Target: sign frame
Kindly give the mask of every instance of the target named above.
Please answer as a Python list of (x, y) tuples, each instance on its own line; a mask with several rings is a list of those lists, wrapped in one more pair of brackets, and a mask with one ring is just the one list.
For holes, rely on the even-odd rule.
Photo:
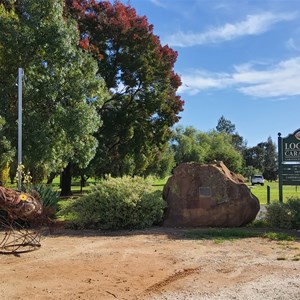
[(283, 198), (282, 185), (300, 185), (300, 129), (298, 129), (293, 133), (284, 138), (281, 137), (281, 133), (278, 133), (278, 164), (279, 186), (279, 200), (281, 204), (283, 202)]

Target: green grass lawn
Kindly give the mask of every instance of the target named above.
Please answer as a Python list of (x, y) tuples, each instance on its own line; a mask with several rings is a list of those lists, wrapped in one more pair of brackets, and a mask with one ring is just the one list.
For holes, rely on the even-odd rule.
[[(259, 199), (261, 205), (262, 204), (266, 204), (267, 202), (267, 186), (270, 186), (270, 198), (271, 202), (278, 201), (279, 197), (279, 195), (278, 182), (269, 182), (265, 181), (265, 185), (263, 186), (257, 185), (253, 186), (249, 185), (249, 187), (252, 193)], [(284, 202), (290, 197), (299, 197), (300, 199), (300, 187), (294, 186), (283, 186), (283, 202)]]
[[(262, 204), (267, 204), (267, 186), (270, 186), (270, 200), (271, 202), (278, 201), (279, 197), (278, 182), (271, 182), (265, 181), (265, 185), (264, 186), (258, 185), (252, 186), (248, 184), (247, 184), (252, 193), (259, 199), (261, 205)], [(300, 198), (300, 187), (292, 186), (283, 186), (283, 201), (284, 201), (288, 200), (286, 199), (292, 196)], [(158, 179), (154, 181), (153, 185), (156, 189), (161, 190), (162, 190), (168, 178), (164, 178), (166, 179)]]
[(271, 240), (284, 241), (294, 241), (297, 237), (285, 233), (272, 231), (265, 231), (263, 230), (257, 231), (247, 227), (242, 228), (224, 228), (218, 229), (214, 228), (204, 229), (192, 229), (185, 233), (185, 237), (192, 239), (207, 239), (214, 240), (217, 244), (226, 241), (231, 241), (239, 239), (255, 237), (259, 237), (266, 238)]
[[(77, 194), (81, 193), (81, 189), (80, 180), (79, 178), (72, 178), (72, 182), (71, 189), (73, 193)], [(87, 181), (85, 188), (84, 186), (82, 189), (82, 193), (84, 193), (90, 191), (92, 185), (96, 184), (96, 183), (95, 179), (91, 178)], [(60, 191), (60, 178), (59, 176), (55, 178), (54, 179), (51, 185), (54, 190)]]
[[(249, 184), (247, 184), (252, 193), (258, 198), (261, 204), (267, 204), (267, 186), (270, 186), (270, 198), (271, 202), (278, 201), (279, 197), (278, 182), (271, 182), (265, 181), (265, 185), (263, 186), (258, 185), (252, 186)], [(288, 198), (292, 196), (300, 198), (300, 187), (294, 186), (283, 186), (283, 201), (285, 202)], [(162, 191), (164, 186), (167, 181), (168, 177), (162, 179), (154, 179), (153, 184), (154, 188)], [(72, 192), (76, 194), (80, 194), (80, 184), (79, 179), (73, 178), (72, 185)], [(96, 181), (93, 179), (89, 179), (86, 186), (87, 187), (83, 187), (83, 193), (84, 193), (90, 190), (92, 185), (96, 184)], [(59, 177), (56, 177), (53, 181), (52, 185), (53, 189), (58, 191), (60, 190), (59, 183)]]

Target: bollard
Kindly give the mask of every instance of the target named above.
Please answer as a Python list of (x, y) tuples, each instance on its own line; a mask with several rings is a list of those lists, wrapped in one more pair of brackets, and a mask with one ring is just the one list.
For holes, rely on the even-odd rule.
[(270, 186), (267, 186), (267, 204), (270, 204)]

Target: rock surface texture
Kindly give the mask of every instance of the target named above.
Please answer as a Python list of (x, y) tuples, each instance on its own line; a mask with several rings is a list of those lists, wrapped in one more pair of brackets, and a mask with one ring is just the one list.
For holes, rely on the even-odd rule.
[(175, 168), (173, 175), (167, 182), (163, 191), (163, 196), (168, 206), (166, 210), (164, 221), (164, 226), (181, 226), (202, 227), (206, 226), (215, 227), (235, 227), (242, 226), (254, 220), (260, 208), (259, 201), (250, 191), (246, 184), (245, 184), (221, 162), (217, 162), (210, 164), (188, 163), (181, 164)]

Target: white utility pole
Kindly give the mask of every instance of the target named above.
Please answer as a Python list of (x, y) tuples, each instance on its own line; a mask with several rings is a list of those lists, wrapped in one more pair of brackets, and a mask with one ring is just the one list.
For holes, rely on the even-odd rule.
[(21, 179), (22, 175), (21, 172), (20, 167), (22, 163), (22, 81), (24, 74), (24, 72), (22, 68), (18, 68), (18, 190), (21, 190), (22, 178)]

